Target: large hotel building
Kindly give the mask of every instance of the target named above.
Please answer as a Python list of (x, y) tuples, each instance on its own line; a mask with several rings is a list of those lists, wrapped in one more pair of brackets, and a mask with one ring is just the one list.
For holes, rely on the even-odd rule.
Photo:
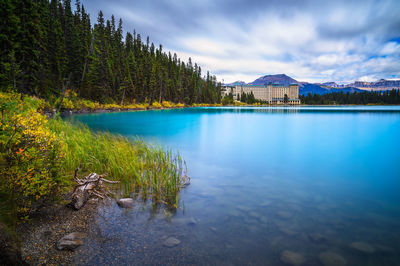
[(261, 100), (269, 102), (271, 104), (283, 104), (285, 96), (287, 94), (288, 100), (287, 104), (300, 104), (299, 93), (299, 88), (298, 84), (282, 85), (274, 83), (275, 84), (269, 84), (265, 86), (261, 85), (245, 85), (227, 86), (223, 86), (221, 91), (223, 96), (227, 95), (232, 92), (234, 99), (239, 100), (242, 93), (248, 94), (252, 92), (255, 98)]

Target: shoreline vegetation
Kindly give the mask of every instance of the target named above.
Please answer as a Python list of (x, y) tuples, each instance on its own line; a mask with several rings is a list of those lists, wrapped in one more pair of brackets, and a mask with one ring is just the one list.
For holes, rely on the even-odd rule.
[[(104, 104), (81, 98), (74, 92), (66, 90), (63, 97), (48, 99), (46, 100), (24, 94), (5, 92), (0, 92), (1, 114), (1, 159), (3, 180), (1, 184), (2, 188), (6, 187), (16, 192), (11, 195), (4, 194), (4, 188), (2, 194), (10, 197), (13, 203), (12, 210), (6, 210), (15, 216), (21, 213), (28, 213), (46, 200), (47, 196), (52, 196), (72, 186), (73, 174), (75, 169), (81, 165), (83, 169), (101, 174), (108, 174), (114, 180), (122, 180), (124, 185), (135, 191), (140, 190), (144, 198), (153, 198), (157, 201), (166, 203), (176, 207), (179, 188), (184, 182), (184, 168), (183, 161), (179, 154), (162, 148), (149, 146), (139, 140), (132, 140), (119, 136), (115, 136), (108, 133), (92, 133), (85, 125), (71, 124), (60, 119), (56, 114), (58, 109), (61, 114), (102, 112), (112, 112), (136, 110), (150, 110), (195, 107), (247, 106), (251, 107), (264, 106), (276, 106), (255, 102), (251, 104), (233, 100), (229, 97), (226, 102), (212, 104), (208, 103), (196, 104), (173, 103), (168, 101), (148, 103), (133, 103), (128, 105), (110, 104)], [(157, 171), (162, 171), (162, 182), (151, 182), (155, 177), (154, 170), (158, 164), (163, 166)], [(140, 158), (141, 163), (133, 162), (127, 162), (126, 158)], [(41, 175), (47, 176), (48, 180), (39, 180)], [(353, 104), (322, 104), (336, 106)], [(391, 95), (387, 95), (398, 97), (398, 91)], [(14, 175), (14, 181), (6, 176)], [(134, 177), (130, 181), (126, 176)], [(39, 166), (44, 169), (34, 169)], [(18, 200), (19, 196), (25, 200)], [(34, 161), (39, 160), (41, 165)], [(39, 156), (44, 153), (44, 158)], [(308, 106), (303, 104), (299, 106)]]
[[(109, 104), (104, 104), (77, 97), (76, 93), (67, 91), (61, 104), (59, 98), (52, 102), (45, 101), (44, 113), (49, 117), (54, 117), (58, 109), (64, 115), (85, 113), (108, 112), (133, 111), (146, 110), (173, 109), (196, 107), (236, 107), (240, 106), (255, 107), (293, 106), (314, 106), (318, 105), (327, 106), (345, 106), (368, 105), (400, 105), (400, 90), (393, 90), (383, 94), (374, 92), (358, 93), (361, 96), (357, 96), (357, 93), (352, 94), (344, 94), (340, 93), (323, 95), (309, 95), (300, 97), (303, 103), (299, 105), (294, 105), (282, 104), (274, 105), (255, 100), (250, 103), (236, 100), (233, 100), (233, 96), (229, 95), (223, 98), (220, 103), (195, 103), (190, 105), (182, 103), (175, 103), (168, 101), (158, 102), (156, 101), (151, 104), (147, 103), (135, 103), (124, 105), (120, 105), (115, 103)], [(371, 102), (365, 102), (365, 95), (375, 97)], [(362, 102), (356, 103), (358, 99), (362, 99)]]
[[(149, 201), (155, 206), (161, 203), (167, 208), (177, 209), (180, 190), (188, 184), (186, 164), (179, 154), (169, 149), (149, 145), (138, 139), (130, 139), (108, 133), (94, 133), (86, 125), (66, 122), (59, 117), (57, 109), (62, 113), (71, 113), (182, 108), (190, 107), (253, 106), (272, 106), (258, 103), (249, 104), (237, 101), (224, 104), (196, 104), (188, 105), (164, 101), (160, 103), (122, 105), (112, 104), (101, 104), (80, 98), (66, 90), (62, 103), (58, 98), (53, 102), (24, 94), (5, 92), (0, 92), (0, 109), (1, 113), (0, 128), (0, 199), (3, 203), (0, 208), (0, 222), (2, 233), (12, 244), (15, 254), (19, 254), (15, 231), (19, 227), (24, 226), (18, 232), (25, 235), (38, 228), (49, 226), (45, 214), (41, 216), (43, 209), (48, 208), (57, 222), (51, 222), (52, 226), (61, 226), (66, 223), (58, 219), (57, 211), (64, 216), (72, 212), (65, 210), (66, 197), (74, 186), (74, 171), (79, 167), (83, 176), (92, 172), (106, 174), (109, 179), (122, 182), (119, 188), (119, 195)], [(86, 211), (82, 211), (88, 218), (96, 208), (92, 206)], [(74, 221), (68, 220), (69, 227), (75, 228)], [(34, 217), (32, 224), (35, 228), (29, 228), (30, 218)]]
[(45, 115), (46, 105), (45, 101), (38, 98), (15, 93), (0, 93), (1, 120), (0, 125), (0, 162), (1, 166), (0, 197), (3, 203), (0, 210), (0, 221), (14, 228), (18, 221), (23, 221), (29, 219), (29, 215), (47, 204), (63, 199), (63, 195), (72, 189), (74, 185), (74, 170), (80, 166), (83, 175), (93, 172), (107, 175), (109, 179), (121, 181), (121, 188), (128, 197), (132, 191), (141, 198), (150, 200), (156, 204), (161, 203), (173, 208), (177, 208), (179, 191), (188, 181), (186, 165), (179, 153), (166, 148), (150, 145), (138, 139), (133, 140), (120, 136), (107, 133), (94, 133), (85, 125), (68, 123), (57, 116), (52, 119), (47, 119)]
[[(28, 214), (67, 190), (72, 188), (74, 171), (79, 166), (83, 170), (82, 175), (94, 172), (101, 174), (107, 174), (113, 180), (121, 181), (127, 195), (133, 191), (141, 194), (141, 198), (153, 200), (177, 208), (179, 190), (186, 182), (186, 166), (178, 152), (163, 148), (151, 146), (138, 139), (133, 140), (107, 133), (92, 133), (87, 126), (80, 124), (71, 124), (62, 120), (57, 114), (57, 109), (62, 114), (99, 112), (113, 112), (135, 110), (146, 110), (197, 107), (246, 106), (274, 106), (256, 102), (251, 104), (233, 100), (229, 95), (228, 101), (218, 104), (205, 103), (188, 105), (183, 103), (175, 103), (167, 101), (148, 103), (133, 103), (128, 105), (108, 104), (102, 104), (90, 100), (79, 98), (75, 92), (66, 90), (63, 96), (46, 100), (24, 94), (5, 92), (0, 92), (1, 115), (0, 152), (1, 175), (0, 196), (8, 203), (0, 209), (1, 214), (8, 213), (0, 217), (3, 222), (15, 225), (17, 216), (20, 220), (28, 219)], [(398, 91), (388, 95), (390, 99), (399, 97)], [(329, 104), (335, 106), (343, 104)]]

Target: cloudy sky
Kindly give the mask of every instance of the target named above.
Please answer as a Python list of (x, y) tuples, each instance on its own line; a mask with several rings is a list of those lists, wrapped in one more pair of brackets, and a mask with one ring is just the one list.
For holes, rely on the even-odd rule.
[(161, 43), (165, 49), (175, 53), (185, 61), (190, 57), (202, 67), (203, 71), (207, 70), (216, 75), (219, 81), (232, 82), (238, 80), (249, 82), (263, 75), (284, 73), (300, 81), (318, 82), (335, 81), (339, 83), (347, 83), (356, 80), (371, 81), (382, 78), (391, 79), (400, 78), (400, 0), (387, 1), (351, 0), (340, 1), (304, 0), (133, 0), (82, 0), (92, 19), (93, 24), (100, 8), (108, 19), (113, 13), (116, 18), (122, 17), (124, 32), (135, 30), (144, 37), (148, 35), (156, 45)]

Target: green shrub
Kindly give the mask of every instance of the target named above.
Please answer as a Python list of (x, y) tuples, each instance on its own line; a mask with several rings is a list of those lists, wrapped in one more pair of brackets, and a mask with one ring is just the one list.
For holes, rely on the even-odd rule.
[[(0, 199), (3, 203), (0, 207), (0, 218), (6, 211), (6, 215), (20, 215), (28, 213), (57, 196), (60, 191), (70, 188), (73, 183), (73, 172), (79, 166), (87, 170), (81, 174), (95, 172), (102, 174), (107, 174), (110, 179), (122, 181), (124, 192), (138, 192), (144, 198), (154, 200), (154, 202), (163, 202), (171, 206), (177, 207), (178, 199), (178, 194), (185, 181), (186, 176), (184, 164), (179, 154), (162, 148), (148, 145), (142, 141), (129, 139), (107, 133), (93, 133), (87, 126), (68, 123), (59, 118), (48, 120), (45, 115), (41, 114), (41, 110), (48, 108), (43, 100), (14, 93), (0, 93), (0, 109), (1, 113), (0, 130)], [(93, 108), (92, 103), (96, 108), (98, 103), (80, 99), (80, 104)], [(68, 98), (64, 98), (63, 106), (73, 105), (72, 101)], [(138, 105), (137, 107), (147, 108), (148, 105)]]
[(55, 195), (59, 188), (61, 183), (60, 174), (60, 163), (63, 156), (63, 151), (62, 142), (58, 140), (55, 134), (48, 128), (47, 121), (45, 116), (37, 112), (37, 109), (44, 106), (44, 101), (31, 97), (26, 97), (22, 100), (21, 95), (15, 94), (0, 94), (1, 111), (2, 115), (0, 125), (0, 144), (1, 168), (0, 173), (1, 181), (0, 186), (2, 193), (8, 194), (9, 198), (15, 206), (16, 211), (20, 213), (28, 212), (32, 206), (42, 203)]

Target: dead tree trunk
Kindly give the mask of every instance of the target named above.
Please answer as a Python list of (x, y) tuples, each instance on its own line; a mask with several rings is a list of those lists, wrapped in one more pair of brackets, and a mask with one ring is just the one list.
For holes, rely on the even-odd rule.
[(120, 182), (118, 181), (112, 181), (105, 179), (105, 175), (99, 175), (95, 173), (90, 174), (83, 179), (77, 178), (77, 173), (79, 168), (75, 170), (75, 174), (74, 179), (78, 184), (75, 188), (72, 194), (71, 199), (71, 204), (74, 209), (78, 210), (83, 207), (86, 202), (88, 201), (91, 196), (94, 196), (103, 199), (107, 197), (108, 191), (104, 191), (103, 183), (115, 184)]

